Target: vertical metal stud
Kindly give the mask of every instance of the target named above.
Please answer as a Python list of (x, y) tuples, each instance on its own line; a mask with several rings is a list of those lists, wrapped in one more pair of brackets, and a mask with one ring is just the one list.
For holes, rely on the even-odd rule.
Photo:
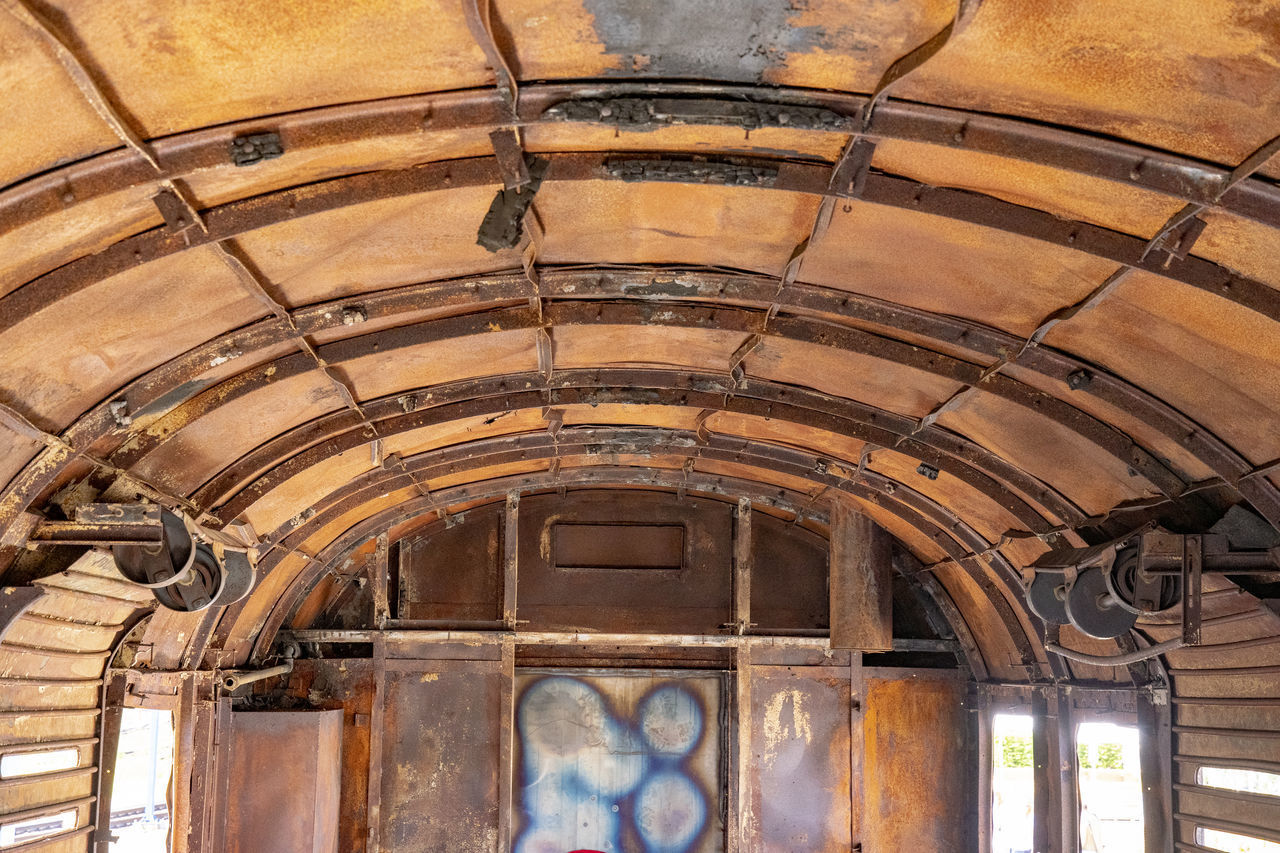
[(753, 570), (752, 559), (752, 512), (750, 499), (740, 498), (737, 505), (734, 543), (733, 576), (733, 615), (732, 620), (735, 632), (740, 635), (746, 634), (751, 626), (751, 582)]
[(506, 499), (505, 522), (503, 534), (504, 550), (503, 573), (503, 599), (502, 620), (507, 630), (515, 630), (517, 623), (517, 595), (518, 573), (519, 531), (519, 493), (509, 492)]

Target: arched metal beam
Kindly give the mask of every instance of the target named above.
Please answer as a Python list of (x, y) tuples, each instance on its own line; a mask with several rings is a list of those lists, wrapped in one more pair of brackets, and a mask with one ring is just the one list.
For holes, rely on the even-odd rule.
[[(767, 312), (734, 307), (705, 306), (669, 301), (620, 302), (556, 300), (537, 311), (526, 306), (497, 309), (400, 326), (316, 347), (324, 362), (334, 367), (373, 354), (383, 355), (424, 344), (454, 341), (463, 348), (469, 338), (519, 330), (543, 329), (554, 335), (557, 328), (592, 326), (639, 326), (726, 331), (810, 344), (871, 357), (981, 389), (1063, 425), (1129, 468), (1167, 496), (1177, 496), (1187, 487), (1189, 481), (1125, 435), (1064, 401), (998, 373), (983, 379), (983, 366), (857, 329), (824, 324), (792, 316), (776, 316), (766, 322)], [(110, 463), (128, 470), (185, 425), (232, 400), (289, 377), (315, 369), (313, 357), (290, 355), (235, 377), (175, 409), (111, 457)], [(917, 421), (908, 434), (914, 434), (927, 424)]]
[[(617, 403), (671, 406), (737, 413), (790, 422), (856, 438), (930, 464), (983, 493), (1010, 512), (1033, 533), (1047, 533), (1053, 525), (1019, 494), (1025, 495), (1062, 519), (1084, 521), (1085, 515), (1049, 487), (950, 431), (931, 429), (911, 435), (914, 424), (847, 400), (751, 377), (735, 383), (726, 376), (676, 370), (588, 369), (557, 372), (549, 384), (540, 373), (514, 374), (421, 389), (404, 389), (393, 395), (365, 403), (363, 408), (383, 437), (464, 418), (493, 416), (516, 410), (560, 406)], [(340, 410), (284, 433), (231, 465), (195, 493), (195, 500), (230, 521), (278, 485), (335, 454), (371, 442), (361, 423)], [(414, 396), (431, 404), (405, 413), (403, 397)]]
[[(108, 277), (145, 263), (292, 219), (362, 203), (453, 188), (502, 185), (503, 180), (494, 157), (482, 157), (432, 163), (409, 168), (357, 174), (267, 194), (210, 208), (202, 213), (206, 227), (177, 234), (162, 226), (122, 240), (97, 254), (78, 259), (34, 279), (0, 299), (0, 333), (12, 327), (19, 320)], [(1147, 251), (1148, 239), (1072, 220), (977, 193), (930, 186), (902, 177), (872, 172), (857, 197), (859, 201), (926, 213), (1011, 233), (1094, 256), (1192, 286), (1280, 321), (1280, 290), (1190, 254), (1182, 258)], [(735, 158), (776, 176), (743, 189), (827, 195), (828, 165), (752, 158)], [(544, 155), (549, 164), (543, 183), (561, 181), (624, 180), (621, 172), (609, 165), (618, 161), (644, 159), (640, 153), (561, 153)], [(694, 169), (686, 172), (672, 171), (664, 180), (704, 183)], [(667, 158), (681, 152), (663, 151)]]
[[(1089, 394), (1128, 412), (1186, 447), (1271, 518), (1280, 518), (1276, 490), (1263, 478), (1239, 479), (1251, 470), (1246, 460), (1194, 421), (1138, 388), (1077, 359), (1045, 347), (1030, 349), (1020, 365), (1062, 382), (1081, 369), (1093, 377), (1088, 389), (1074, 393)], [(776, 293), (776, 281), (765, 276), (678, 269), (646, 268), (625, 270), (557, 269), (545, 271), (540, 289), (551, 298), (565, 294), (594, 297), (717, 299), (763, 305)], [(788, 286), (778, 301), (789, 309), (899, 329), (913, 337), (922, 336), (996, 356), (1018, 343), (1016, 338), (981, 325), (850, 293), (799, 283)], [(127, 401), (131, 412), (142, 414), (162, 406), (172, 406), (175, 395), (195, 393), (201, 386), (191, 380), (212, 363), (253, 352), (280, 342), (286, 335), (276, 320), (265, 320), (210, 341), (158, 367), (106, 399)], [(385, 320), (426, 303), (447, 306), (464, 305), (480, 292), (499, 302), (527, 300), (534, 291), (524, 276), (507, 274), (428, 283), (361, 295), (358, 302), (371, 320)], [(64, 465), (44, 462), (45, 453), (7, 487), (2, 506), (19, 511), (53, 488)], [(123, 442), (129, 434), (118, 426), (105, 401), (65, 431), (66, 443), (83, 448)], [(333, 328), (340, 323), (341, 307), (353, 300), (336, 300), (293, 312), (296, 324), (308, 334)]]
[[(878, 103), (865, 134), (868, 138), (910, 141), (1019, 160), (1097, 178), (1194, 203), (1211, 203), (1221, 187), (1227, 185), (1232, 168), (1085, 131), (962, 109), (888, 100)], [(233, 138), (269, 129), (280, 134), (287, 156), (314, 149), (386, 137), (420, 135), (423, 131), (486, 130), (513, 125), (508, 106), (492, 89), (469, 90), (405, 96), (256, 117), (150, 140), (146, 142), (170, 180), (219, 168), (235, 169), (226, 154)], [(521, 85), (519, 126), (562, 120), (551, 108), (566, 102), (598, 103), (618, 98), (699, 100), (725, 104), (724, 111), (706, 110), (702, 126), (783, 126), (776, 114), (789, 111), (788, 128), (845, 135), (856, 131), (868, 100), (864, 95), (784, 87), (765, 87), (651, 80), (632, 82), (612, 80)], [(116, 149), (18, 181), (0, 190), (0, 230), (11, 230), (80, 203), (157, 179), (155, 169), (128, 150)], [(1213, 206), (1238, 216), (1280, 228), (1280, 187), (1256, 176), (1234, 186)], [(580, 120), (629, 130), (617, 110), (613, 116)], [(806, 126), (795, 107), (830, 111)], [(735, 119), (745, 105), (755, 108), (761, 119)], [(698, 126), (698, 119), (682, 115), (680, 124)], [(351, 162), (350, 171), (368, 171), (366, 164)]]
[[(694, 432), (653, 428), (571, 428), (556, 434), (532, 433), (477, 440), (408, 457), (393, 468), (372, 471), (331, 492), (312, 506), (316, 514), (296, 525), (288, 521), (263, 539), (267, 547), (262, 566), (271, 567), (287, 554), (295, 552), (317, 530), (393, 489), (419, 487), (437, 478), (522, 461), (574, 458), (595, 459), (623, 454), (671, 456), (734, 463), (811, 482), (821, 491), (797, 512), (822, 519), (820, 497), (835, 490), (875, 503), (915, 527), (970, 575), (1000, 610), (1005, 592), (1015, 603), (1026, 601), (1019, 573), (989, 541), (939, 502), (898, 481), (872, 471), (833, 471), (821, 456), (769, 442), (713, 435), (701, 438)], [(984, 554), (1003, 588), (997, 589), (974, 554)], [(1032, 623), (1037, 621), (1022, 605)]]

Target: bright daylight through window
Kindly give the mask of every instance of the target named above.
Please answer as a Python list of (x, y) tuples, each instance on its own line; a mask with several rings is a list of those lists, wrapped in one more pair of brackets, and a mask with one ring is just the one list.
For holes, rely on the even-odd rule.
[(173, 765), (174, 735), (172, 713), (165, 711), (127, 708), (123, 710), (111, 803), (111, 829), (114, 840), (109, 848), (112, 853), (166, 853), (169, 828), (168, 794)]
[(1280, 853), (1280, 843), (1255, 838), (1234, 833), (1213, 829), (1199, 827), (1196, 831), (1196, 843), (1206, 848), (1227, 853)]
[(1076, 741), (1081, 811), (1080, 822), (1081, 850), (1085, 853), (1129, 853), (1143, 849), (1143, 810), (1138, 731), (1136, 727), (1102, 723), (1082, 723), (1077, 727)]
[(1033, 842), (1033, 808), (1034, 802), (1032, 736), (1032, 719), (1030, 715), (998, 714), (993, 717), (993, 765), (992, 788), (993, 801), (992, 820), (993, 824), (992, 853), (1031, 853)]

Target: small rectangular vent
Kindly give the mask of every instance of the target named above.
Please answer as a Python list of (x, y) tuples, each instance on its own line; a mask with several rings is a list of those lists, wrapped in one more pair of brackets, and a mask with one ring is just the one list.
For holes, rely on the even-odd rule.
[(581, 570), (617, 570), (670, 571), (684, 568), (684, 526), (664, 524), (615, 524), (557, 523), (552, 526), (552, 562), (556, 569)]

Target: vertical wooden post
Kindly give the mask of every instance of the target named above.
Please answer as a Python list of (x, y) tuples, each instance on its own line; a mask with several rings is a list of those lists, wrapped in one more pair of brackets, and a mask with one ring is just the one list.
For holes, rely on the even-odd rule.
[(379, 633), (373, 637), (373, 692), (370, 723), (369, 752), (369, 768), (367, 794), (368, 839), (366, 853), (382, 853), (380, 840), (383, 750), (383, 734), (387, 688), (386, 683), (386, 642), (383, 634)]
[(1145, 847), (1145, 853), (1166, 853), (1174, 847), (1171, 836), (1173, 824), (1171, 790), (1172, 784), (1172, 743), (1170, 707), (1166, 692), (1153, 693), (1142, 690), (1137, 697)]
[(192, 789), (195, 775), (197, 742), (196, 733), (196, 691), (193, 678), (185, 678), (180, 681), (174, 721), (176, 741), (173, 781), (174, 802), (170, 820), (173, 853), (189, 853), (193, 850), (191, 839), (193, 804)]
[(863, 836), (864, 789), (863, 782), (865, 758), (864, 708), (866, 689), (861, 652), (850, 652), (850, 850), (870, 850)]
[(752, 657), (750, 640), (743, 640), (735, 652), (735, 698), (737, 725), (737, 740), (734, 758), (736, 774), (734, 789), (734, 802), (731, 802), (730, 820), (735, 822), (729, 828), (729, 853), (752, 853), (756, 845), (755, 819), (753, 808), (751, 778), (752, 756)]
[(832, 503), (830, 546), (830, 644), (832, 648), (871, 652), (892, 650), (892, 565), (891, 539), (886, 532), (864, 515), (855, 511), (839, 499)]
[(1056, 741), (1058, 758), (1059, 799), (1061, 850), (1071, 853), (1080, 849), (1079, 828), (1080, 808), (1074, 722), (1070, 696), (1060, 687), (1051, 701), (1056, 710)]
[(514, 814), (514, 757), (515, 753), (514, 734), (515, 730), (514, 685), (514, 639), (507, 637), (502, 640), (500, 654), (502, 674), (499, 740), (499, 768), (498, 791), (499, 828), (496, 853), (506, 853), (512, 849)]
[(100, 736), (97, 748), (96, 813), (93, 850), (99, 853), (106, 853), (111, 843), (110, 819), (111, 803), (126, 683), (124, 674), (112, 674), (108, 671), (102, 690)]
[(206, 849), (219, 853), (225, 849), (226, 839), (225, 835), (226, 821), (222, 818), (229, 799), (231, 776), (229, 766), (233, 735), (232, 728), (231, 698), (222, 697), (216, 700), (214, 707), (213, 759), (210, 776), (216, 783), (216, 789), (206, 795), (206, 837), (210, 846)]
[(506, 503), (505, 521), (503, 533), (504, 552), (503, 569), (503, 591), (502, 620), (507, 630), (515, 630), (517, 623), (517, 595), (518, 573), (519, 531), (519, 493), (514, 491), (507, 494)]
[(371, 574), (371, 581), (373, 583), (374, 621), (377, 628), (385, 628), (389, 617), (389, 548), (387, 533), (383, 532), (377, 538), (373, 564)]
[(753, 569), (752, 560), (752, 512), (750, 499), (740, 498), (737, 507), (735, 529), (733, 560), (733, 609), (732, 620), (735, 632), (740, 635), (746, 634), (751, 626), (751, 582)]
[(977, 696), (977, 727), (979, 783), (977, 793), (977, 833), (979, 853), (992, 853), (993, 813), (993, 776), (995, 770), (993, 720), (989, 693), (982, 691)]
[(1061, 778), (1058, 772), (1059, 762), (1056, 714), (1050, 712), (1048, 699), (1041, 688), (1033, 693), (1032, 708), (1032, 724), (1034, 799), (1033, 853), (1075, 853), (1061, 850)]

